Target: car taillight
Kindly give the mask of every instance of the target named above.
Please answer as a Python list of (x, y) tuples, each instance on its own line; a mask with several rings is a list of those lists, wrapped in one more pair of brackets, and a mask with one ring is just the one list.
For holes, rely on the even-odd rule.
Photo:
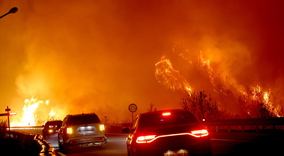
[(149, 143), (155, 140), (156, 139), (156, 135), (149, 135), (145, 136), (140, 136), (136, 139), (136, 143)]
[(165, 112), (161, 114), (163, 115), (161, 116), (170, 116), (171, 114), (171, 112)]
[(67, 128), (66, 130), (67, 134), (72, 134), (73, 132), (72, 128)]
[(201, 129), (203, 130), (197, 130), (191, 131), (191, 135), (195, 137), (202, 137), (210, 135), (209, 134), (207, 130), (205, 129)]
[(105, 129), (104, 125), (100, 125), (100, 130), (102, 131), (106, 130)]

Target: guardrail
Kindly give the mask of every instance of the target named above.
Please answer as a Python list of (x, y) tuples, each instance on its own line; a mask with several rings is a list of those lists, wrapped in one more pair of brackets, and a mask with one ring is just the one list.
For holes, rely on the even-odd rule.
[[(243, 132), (262, 133), (279, 132), (284, 134), (284, 117), (279, 117), (281, 118), (264, 118), (260, 119), (260, 118), (239, 119), (215, 120), (217, 121), (201, 121), (200, 123), (206, 127), (209, 131), (214, 132), (240, 132), (245, 133)], [(114, 132), (122, 132), (123, 128), (127, 127), (131, 128), (133, 124), (129, 123), (125, 123), (123, 124), (106, 124), (106, 131), (111, 133)]]
[(54, 149), (51, 144), (44, 140), (42, 135), (36, 134), (32, 134), (28, 133), (11, 131), (12, 132), (5, 131), (1, 131), (1, 137), (5, 139), (9, 139), (15, 143), (20, 145), (23, 149), (27, 150), (31, 150), (36, 156), (37, 154), (40, 156), (56, 156), (56, 153)]
[[(236, 131), (245, 132), (249, 131), (250, 132), (254, 132), (259, 133), (260, 131), (262, 132), (266, 132), (270, 131), (274, 132), (279, 131), (284, 132), (284, 118), (283, 117), (279, 118), (267, 118), (259, 119), (255, 118), (245, 119), (230, 119), (226, 120), (208, 121), (204, 121), (200, 123), (207, 127), (207, 129), (215, 131), (215, 132), (219, 132), (221, 130), (229, 132)], [(216, 127), (214, 128), (212, 129), (212, 127)]]
[(13, 129), (42, 129), (45, 127), (43, 126), (12, 126), (10, 127), (11, 131)]
[(130, 128), (132, 127), (132, 123), (122, 123), (120, 124), (105, 124), (106, 129), (106, 133), (121, 133), (123, 132), (123, 128), (127, 127)]

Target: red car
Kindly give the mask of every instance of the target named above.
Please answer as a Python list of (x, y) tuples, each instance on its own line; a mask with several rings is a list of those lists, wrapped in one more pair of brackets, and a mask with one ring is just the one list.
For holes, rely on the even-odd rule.
[(141, 114), (137, 117), (134, 123), (130, 133), (127, 138), (127, 146), (128, 156), (162, 156), (183, 155), (183, 156), (190, 155), (212, 155), (211, 146), (209, 135), (208, 131), (199, 123), (193, 114), (186, 110), (181, 109), (179, 110), (170, 110), (150, 112)]

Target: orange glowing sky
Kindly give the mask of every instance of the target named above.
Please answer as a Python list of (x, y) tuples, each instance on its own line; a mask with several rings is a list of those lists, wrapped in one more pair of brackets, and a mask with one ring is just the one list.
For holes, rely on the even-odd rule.
[[(111, 0), (94, 1), (90, 0), (47, 1), (27, 0), (16, 0), (10, 1), (0, 0), (0, 15), (6, 14), (11, 7), (18, 7), (18, 13), (8, 15), (0, 20), (0, 45), (1, 49), (0, 58), (0, 113), (8, 106), (13, 110), (21, 113), (26, 98), (37, 97), (43, 100), (50, 99), (50, 105), (60, 114), (90, 112), (95, 112), (101, 116), (107, 115), (110, 120), (117, 121), (123, 121), (131, 119), (131, 114), (128, 110), (128, 104), (133, 103), (138, 105), (138, 113), (145, 112), (152, 102), (157, 109), (180, 108), (181, 98), (185, 96), (177, 91), (172, 91), (157, 81), (155, 75), (155, 64), (164, 56), (172, 61), (173, 66), (189, 83), (195, 90), (204, 90), (213, 94), (214, 90), (208, 78), (199, 71), (194, 64), (198, 58), (201, 51), (210, 62), (216, 75), (229, 78), (234, 83), (243, 88), (259, 85), (263, 89), (268, 91), (270, 89), (278, 102), (284, 99), (284, 47), (284, 15), (283, 4), (282, 0), (250, 2), (245, 0), (238, 1), (216, 0), (201, 1), (183, 0), (178, 1), (168, 0), (147, 1), (143, 0), (123, 0), (119, 1)], [(228, 103), (220, 105), (230, 111), (238, 107), (233, 104)], [(187, 60), (180, 58), (181, 51)]]

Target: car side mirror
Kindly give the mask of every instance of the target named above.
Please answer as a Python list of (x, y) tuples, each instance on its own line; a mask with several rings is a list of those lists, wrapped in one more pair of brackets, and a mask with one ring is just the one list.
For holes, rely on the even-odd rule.
[(122, 130), (123, 133), (130, 133), (130, 128), (128, 127), (124, 128)]

